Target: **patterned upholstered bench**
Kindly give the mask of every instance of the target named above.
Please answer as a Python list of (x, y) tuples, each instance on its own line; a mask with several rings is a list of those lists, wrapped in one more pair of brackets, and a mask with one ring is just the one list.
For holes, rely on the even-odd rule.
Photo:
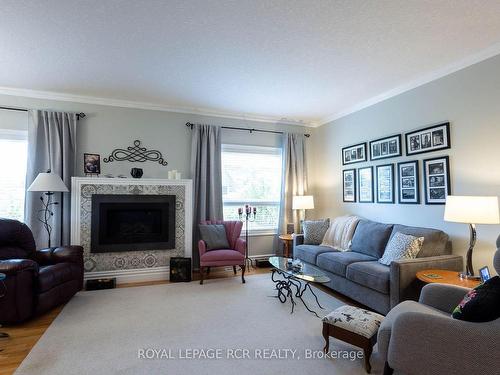
[(374, 346), (377, 340), (377, 332), (384, 317), (382, 315), (352, 306), (345, 305), (338, 308), (323, 318), (323, 336), (326, 342), (324, 349), (325, 353), (329, 351), (329, 337), (333, 337), (348, 343), (359, 347), (363, 349), (365, 368), (368, 373), (371, 373), (370, 357)]

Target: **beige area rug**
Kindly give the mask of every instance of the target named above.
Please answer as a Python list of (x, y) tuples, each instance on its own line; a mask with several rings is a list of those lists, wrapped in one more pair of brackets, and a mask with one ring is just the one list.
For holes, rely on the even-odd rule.
[[(78, 293), (66, 306), (41, 338), (18, 369), (16, 374), (65, 374), (251, 374), (329, 374), (365, 374), (362, 359), (315, 359), (307, 357), (321, 352), (324, 344), (321, 320), (308, 312), (300, 302), (296, 306), (294, 314), (290, 314), (290, 304), (268, 297), (275, 294), (274, 285), (269, 275), (247, 276), (247, 284), (241, 284), (239, 277), (206, 281), (201, 287), (198, 282), (160, 285)], [(325, 311), (315, 306), (310, 292), (305, 299), (323, 316), (343, 303), (315, 288)], [(329, 351), (339, 351), (338, 355), (351, 351), (356, 354), (359, 349), (331, 338)], [(373, 373), (379, 373), (381, 366), (372, 359)]]

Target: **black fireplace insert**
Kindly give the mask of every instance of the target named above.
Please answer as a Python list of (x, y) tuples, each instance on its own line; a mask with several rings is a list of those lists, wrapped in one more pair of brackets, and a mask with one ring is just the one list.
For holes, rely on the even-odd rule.
[(94, 194), (92, 198), (91, 239), (91, 253), (134, 251), (169, 249), (175, 249), (175, 195), (108, 195)]

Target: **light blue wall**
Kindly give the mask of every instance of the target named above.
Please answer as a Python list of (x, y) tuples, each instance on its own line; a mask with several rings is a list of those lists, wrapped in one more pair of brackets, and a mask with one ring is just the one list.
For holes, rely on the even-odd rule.
[[(342, 179), (341, 174), (343, 169), (399, 162), (405, 160), (424, 159), (446, 155), (450, 155), (452, 195), (491, 195), (500, 196), (500, 55), (347, 116), (315, 129), (309, 148), (311, 181), (318, 209), (313, 213), (317, 217), (334, 216), (350, 212), (377, 221), (441, 228), (451, 235), (455, 253), (464, 255), (467, 249), (468, 229), (465, 224), (448, 223), (443, 220), (444, 206), (386, 204), (342, 203)], [(398, 133), (402, 133), (444, 121), (451, 122), (451, 149), (413, 156), (382, 160), (378, 162), (359, 163), (343, 168), (341, 161), (341, 147)], [(474, 253), (475, 270), (487, 264), (492, 269), (492, 259), (496, 239), (500, 232), (500, 225), (478, 225), (478, 243)]]

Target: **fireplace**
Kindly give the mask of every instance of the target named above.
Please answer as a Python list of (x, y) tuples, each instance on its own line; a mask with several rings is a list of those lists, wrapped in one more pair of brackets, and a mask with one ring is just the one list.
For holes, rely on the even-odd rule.
[(151, 250), (170, 249), (175, 249), (175, 195), (143, 195), (93, 194), (92, 199), (91, 238), (91, 252), (96, 253)]

